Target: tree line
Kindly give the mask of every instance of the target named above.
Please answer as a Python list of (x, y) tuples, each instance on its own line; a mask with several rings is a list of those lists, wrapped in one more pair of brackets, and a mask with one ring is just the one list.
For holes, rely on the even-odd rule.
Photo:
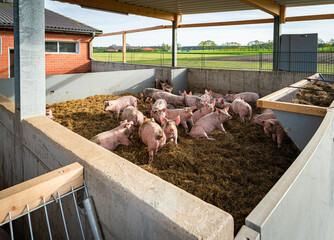
[[(251, 41), (246, 45), (242, 45), (237, 42), (226, 42), (220, 45), (216, 44), (213, 40), (207, 40), (206, 41), (202, 41), (196, 46), (185, 46), (183, 47), (178, 43), (177, 49), (180, 50), (233, 50), (243, 50), (262, 51), (260, 50), (268, 51), (273, 50), (273, 41), (269, 40), (265, 42), (257, 40)], [(319, 38), (318, 37), (318, 48), (322, 51), (334, 51), (334, 37), (327, 42)], [(151, 48), (158, 49), (162, 51), (171, 51), (172, 46), (163, 42), (161, 46), (151, 46)], [(94, 47), (93, 49), (95, 53), (102, 52), (106, 52), (106, 47)]]

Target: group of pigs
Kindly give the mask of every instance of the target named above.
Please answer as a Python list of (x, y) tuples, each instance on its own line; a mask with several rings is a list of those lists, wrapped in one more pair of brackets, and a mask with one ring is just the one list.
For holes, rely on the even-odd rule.
[[(149, 164), (151, 164), (154, 156), (157, 152), (166, 142), (171, 141), (177, 146), (178, 134), (177, 126), (181, 123), (187, 134), (194, 138), (202, 137), (211, 140), (216, 140), (207, 136), (217, 129), (224, 133), (226, 133), (222, 123), (232, 118), (228, 113), (229, 109), (239, 116), (242, 123), (246, 120), (251, 120), (252, 113), (252, 109), (249, 103), (254, 102), (259, 98), (258, 93), (247, 92), (236, 94), (228, 94), (224, 95), (205, 90), (205, 94), (196, 94), (181, 92), (177, 95), (171, 93), (172, 88), (163, 86), (163, 89), (149, 88), (145, 88), (141, 94), (141, 100), (146, 101), (149, 99), (154, 101), (146, 113), (151, 117), (147, 119), (142, 112), (137, 109), (137, 98), (133, 96), (125, 96), (112, 101), (104, 101), (104, 110), (109, 112), (111, 118), (115, 117), (118, 120), (121, 113), (121, 121), (119, 126), (109, 131), (104, 132), (95, 136), (90, 140), (109, 150), (113, 150), (120, 144), (127, 146), (131, 143), (128, 139), (134, 131), (138, 128), (139, 136), (143, 143), (148, 146), (149, 158)], [(284, 134), (284, 131), (271, 111), (266, 111), (251, 121), (264, 126), (264, 131), (267, 135), (272, 134), (273, 140), (277, 140), (278, 145), (280, 148)]]

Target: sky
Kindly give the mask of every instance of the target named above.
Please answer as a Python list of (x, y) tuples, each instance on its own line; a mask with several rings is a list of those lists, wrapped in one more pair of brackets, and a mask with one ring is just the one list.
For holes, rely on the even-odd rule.
[[(171, 25), (171, 21), (164, 20), (134, 15), (124, 15), (82, 8), (79, 6), (55, 1), (45, 0), (45, 8), (53, 11), (103, 31), (103, 33), (107, 33), (155, 26), (160, 25)], [(218, 45), (228, 42), (237, 42), (244, 45), (251, 41), (257, 40), (266, 42), (273, 39), (273, 23), (268, 24), (261, 24), (233, 26), (208, 27), (180, 29), (177, 30), (177, 41), (183, 46), (197, 46), (201, 41), (212, 40)], [(182, 15), (182, 24), (230, 21), (269, 18), (273, 16), (259, 10), (251, 10), (247, 11), (238, 11), (218, 13)], [(282, 34), (295, 34), (318, 33), (318, 37), (327, 42), (334, 37), (334, 20), (319, 20), (315, 21), (291, 22), (281, 25)], [(172, 40), (172, 36), (171, 29), (158, 30), (138, 33), (127, 34), (127, 43), (133, 46), (161, 46), (162, 43), (171, 44)], [(312, 15), (334, 13), (334, 4), (305, 7), (288, 7), (286, 10), (286, 17)], [(122, 35), (111, 36), (95, 38), (93, 42), (93, 47), (106, 47), (113, 44), (122, 45)]]

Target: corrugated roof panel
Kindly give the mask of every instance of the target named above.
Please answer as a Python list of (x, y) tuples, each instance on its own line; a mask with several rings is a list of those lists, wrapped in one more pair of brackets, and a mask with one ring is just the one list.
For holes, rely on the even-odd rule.
[[(45, 8), (45, 29), (51, 31), (79, 32), (81, 33), (85, 32), (90, 33), (96, 32), (94, 33), (102, 33), (102, 31), (89, 26), (51, 11)], [(0, 27), (13, 27), (13, 4), (9, 3), (0, 3)]]
[[(251, 10), (256, 9), (238, 0), (220, 0), (222, 1), (213, 0), (175, 0), (118, 0), (121, 2), (127, 3), (159, 10), (175, 13), (182, 14), (192, 14), (201, 13), (220, 12), (233, 11), (244, 10)], [(293, 6), (305, 6), (327, 4), (334, 4), (334, 0), (273, 0), (280, 5)], [(80, 0), (78, 0), (77, 4), (80, 4)]]

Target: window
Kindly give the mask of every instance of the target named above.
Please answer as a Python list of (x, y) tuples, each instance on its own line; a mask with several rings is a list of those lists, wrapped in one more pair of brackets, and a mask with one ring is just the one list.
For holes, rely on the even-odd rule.
[(57, 42), (46, 42), (45, 45), (45, 52), (58, 52), (57, 49)]
[(45, 52), (48, 53), (79, 53), (79, 42), (59, 42), (51, 41), (49, 42), (45, 42)]

